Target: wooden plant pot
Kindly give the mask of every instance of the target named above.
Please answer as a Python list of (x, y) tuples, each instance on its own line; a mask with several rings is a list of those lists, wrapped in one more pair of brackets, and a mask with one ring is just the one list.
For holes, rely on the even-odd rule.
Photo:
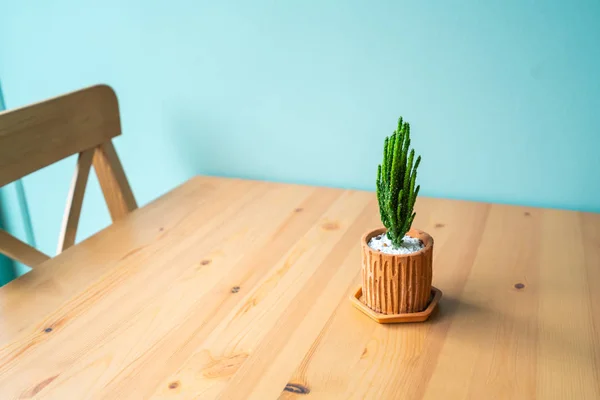
[(386, 228), (380, 228), (367, 233), (361, 238), (362, 252), (362, 300), (366, 306), (377, 313), (386, 314), (396, 314), (419, 313), (426, 309), (430, 302), (432, 294), (432, 272), (433, 238), (425, 232), (414, 229), (410, 230), (407, 235), (421, 240), (424, 245), (422, 249), (415, 253), (398, 255), (386, 254), (369, 247), (368, 243), (371, 238), (386, 232)]

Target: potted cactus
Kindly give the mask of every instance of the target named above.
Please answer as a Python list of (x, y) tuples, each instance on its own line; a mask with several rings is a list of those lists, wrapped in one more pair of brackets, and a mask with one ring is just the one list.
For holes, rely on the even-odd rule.
[(400, 118), (396, 129), (390, 137), (386, 137), (384, 143), (383, 162), (378, 166), (376, 186), (381, 220), (384, 227), (369, 231), (361, 238), (362, 254), (362, 286), (352, 299), (364, 311), (379, 322), (400, 322), (425, 320), (431, 314), (442, 292), (432, 287), (433, 238), (427, 233), (411, 227), (416, 214), (413, 210), (420, 188), (416, 183), (417, 172), (421, 159), (419, 155), (415, 160), (415, 150), (410, 148), (410, 126)]

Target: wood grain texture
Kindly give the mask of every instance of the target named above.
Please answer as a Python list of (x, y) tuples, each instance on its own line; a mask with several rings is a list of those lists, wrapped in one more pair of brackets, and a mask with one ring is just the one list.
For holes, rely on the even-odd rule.
[(361, 235), (380, 225), (375, 193), (230, 179), (197, 177), (52, 259), (0, 289), (0, 391), (2, 399), (38, 398), (133, 399), (147, 398), (186, 399), (348, 399), (484, 399), (493, 398), (526, 399), (599, 399), (600, 334), (600, 215), (571, 212), (424, 198), (417, 200), (415, 225), (435, 238), (433, 284), (444, 292), (438, 311), (424, 324), (379, 325), (351, 305), (348, 296), (361, 283)]
[(57, 253), (61, 252), (75, 244), (77, 230), (79, 222), (83, 200), (94, 153), (94, 149), (88, 149), (79, 154), (74, 174), (68, 196), (61, 230), (59, 238)]
[(118, 104), (114, 91), (106, 85), (97, 85), (20, 108), (0, 112), (0, 187), (67, 157), (92, 148), (121, 134)]
[(113, 222), (117, 221), (125, 217), (129, 213), (137, 208), (137, 204), (121, 163), (116, 152), (114, 145), (110, 141), (104, 143), (96, 148), (93, 160), (94, 167)]
[(18, 239), (3, 230), (0, 229), (0, 254), (3, 254), (10, 258), (18, 261), (33, 268), (37, 266), (50, 258), (48, 256)]
[[(113, 221), (120, 219), (137, 207), (135, 200), (111, 139), (121, 134), (119, 110), (116, 94), (108, 85), (96, 85), (16, 109), (0, 112), (0, 187), (79, 152), (75, 173), (68, 197), (58, 244), (58, 254), (74, 244), (90, 167), (93, 161)], [(49, 257), (4, 232), (0, 236), (0, 253), (34, 268)]]

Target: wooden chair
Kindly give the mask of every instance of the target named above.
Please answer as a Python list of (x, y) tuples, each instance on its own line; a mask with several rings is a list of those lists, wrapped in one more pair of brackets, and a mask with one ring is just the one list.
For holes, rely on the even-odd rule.
[[(111, 139), (121, 134), (120, 118), (116, 93), (107, 85), (97, 85), (17, 109), (0, 112), (0, 187), (72, 155), (79, 154), (67, 201), (58, 248), (59, 253), (74, 244), (85, 190), (90, 170), (93, 165), (113, 222), (122, 218), (138, 207)], [(0, 253), (31, 267), (35, 267), (50, 257), (0, 229)]]

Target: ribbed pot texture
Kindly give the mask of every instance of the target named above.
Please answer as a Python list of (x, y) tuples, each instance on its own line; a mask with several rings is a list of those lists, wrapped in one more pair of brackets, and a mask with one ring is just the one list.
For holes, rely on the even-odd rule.
[(362, 238), (362, 290), (364, 303), (374, 311), (385, 314), (398, 314), (419, 312), (424, 310), (427, 306), (431, 295), (432, 271), (433, 239), (429, 234), (412, 228), (406, 235), (422, 240), (424, 248), (412, 254), (400, 255), (385, 254), (369, 247), (368, 243), (371, 238), (386, 232), (385, 228), (380, 228), (366, 233)]

